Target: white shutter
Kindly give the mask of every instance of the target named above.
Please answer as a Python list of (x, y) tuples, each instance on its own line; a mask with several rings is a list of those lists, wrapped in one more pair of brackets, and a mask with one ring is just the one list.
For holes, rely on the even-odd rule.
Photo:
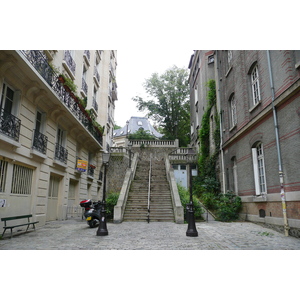
[(253, 167), (254, 173), (255, 189), (256, 195), (260, 195), (260, 189), (259, 178), (258, 163), (257, 154), (257, 150), (256, 148), (252, 148)]

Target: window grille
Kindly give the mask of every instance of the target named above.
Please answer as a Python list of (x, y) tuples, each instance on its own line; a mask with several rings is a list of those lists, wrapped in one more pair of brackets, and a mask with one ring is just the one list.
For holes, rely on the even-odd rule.
[(29, 168), (22, 166), (14, 164), (13, 171), (12, 184), (11, 193), (16, 194), (31, 194), (31, 188), (32, 182), (33, 170)]
[(1, 160), (0, 161), (0, 192), (5, 192), (6, 177), (7, 173), (7, 168), (8, 162)]

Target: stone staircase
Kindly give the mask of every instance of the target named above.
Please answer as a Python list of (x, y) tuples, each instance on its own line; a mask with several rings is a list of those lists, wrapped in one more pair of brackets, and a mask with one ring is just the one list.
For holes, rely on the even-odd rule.
[[(174, 222), (174, 215), (172, 205), (171, 194), (169, 184), (167, 180), (164, 161), (152, 161), (152, 170), (150, 196), (150, 222)], [(148, 209), (148, 191), (149, 169), (150, 165), (148, 160), (138, 161), (135, 177), (131, 185), (124, 214), (124, 221), (147, 221)]]

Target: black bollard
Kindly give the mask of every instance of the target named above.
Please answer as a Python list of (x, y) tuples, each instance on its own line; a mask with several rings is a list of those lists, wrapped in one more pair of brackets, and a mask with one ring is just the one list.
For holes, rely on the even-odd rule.
[(108, 232), (106, 222), (106, 211), (105, 207), (106, 203), (103, 201), (102, 200), (101, 207), (101, 213), (99, 226), (97, 232), (97, 236), (103, 236), (108, 235)]
[(195, 237), (199, 236), (195, 225), (195, 222), (194, 213), (193, 204), (191, 203), (187, 205), (187, 214), (188, 224), (188, 228), (186, 232), (186, 236)]

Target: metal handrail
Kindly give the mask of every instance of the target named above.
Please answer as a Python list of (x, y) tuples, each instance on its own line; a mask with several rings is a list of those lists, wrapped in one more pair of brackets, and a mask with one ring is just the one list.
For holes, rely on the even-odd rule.
[(150, 197), (151, 181), (151, 167), (152, 169), (151, 156), (150, 159), (150, 163), (149, 174), (148, 189), (148, 207), (147, 220), (149, 224), (150, 221)]

